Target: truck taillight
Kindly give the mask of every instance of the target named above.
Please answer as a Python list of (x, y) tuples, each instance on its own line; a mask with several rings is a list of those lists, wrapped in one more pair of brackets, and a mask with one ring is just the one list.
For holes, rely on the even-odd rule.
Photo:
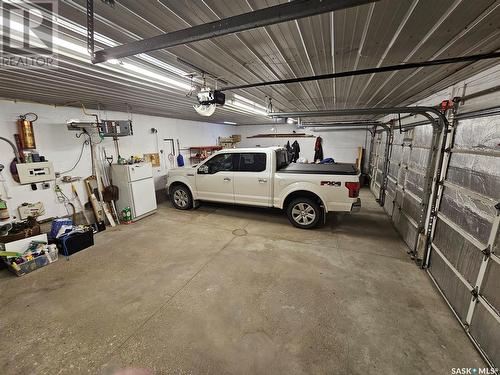
[(360, 184), (359, 182), (345, 182), (345, 185), (349, 191), (349, 197), (352, 198), (356, 198), (359, 196)]

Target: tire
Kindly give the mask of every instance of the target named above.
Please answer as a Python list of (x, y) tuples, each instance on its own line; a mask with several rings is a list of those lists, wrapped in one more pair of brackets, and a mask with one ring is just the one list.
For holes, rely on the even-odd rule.
[(298, 228), (305, 229), (311, 229), (316, 227), (321, 221), (323, 213), (321, 208), (319, 204), (314, 200), (306, 197), (302, 198), (298, 198), (294, 199), (287, 205), (286, 211), (288, 218), (291, 224)]
[(184, 185), (174, 185), (170, 190), (170, 196), (171, 202), (174, 208), (181, 210), (190, 210), (193, 206), (193, 199), (190, 190)]

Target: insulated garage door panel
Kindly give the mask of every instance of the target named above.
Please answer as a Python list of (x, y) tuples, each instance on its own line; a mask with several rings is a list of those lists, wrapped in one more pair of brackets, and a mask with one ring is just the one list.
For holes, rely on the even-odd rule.
[(433, 242), (454, 267), (458, 270), (471, 285), (475, 283), (477, 279), (483, 255), (477, 247), (451, 228), (446, 222), (438, 218), (436, 224)]
[(401, 168), (399, 173), (398, 180), (398, 185), (402, 187), (405, 185), (406, 175), (407, 171), (406, 167), (402, 168)]
[[(401, 162), (402, 158), (403, 147), (401, 143), (397, 143), (395, 139), (394, 140), (390, 158), (394, 165), (395, 163), (396, 165)], [(396, 138), (396, 136), (393, 137)]]
[(405, 213), (416, 223), (418, 223), (421, 218), (422, 210), (422, 208), (421, 201), (417, 198), (408, 193), (404, 195), (403, 201), (402, 208)]
[(387, 182), (386, 193), (384, 208), (386, 212), (389, 216), (392, 216), (394, 207), (394, 203), (396, 192), (396, 182), (391, 178), (393, 177), (389, 177)]
[(406, 165), (410, 164), (409, 163), (411, 151), (411, 148), (409, 147), (404, 147), (402, 154), (402, 158), (401, 162)]
[(397, 180), (398, 175), (400, 166), (399, 166), (398, 162), (394, 160), (391, 157), (390, 162), (389, 169), (388, 173), (390, 178), (391, 177), (396, 180)]
[(404, 191), (400, 188), (402, 187), (397, 186), (396, 189), (395, 200), (395, 204), (398, 210), (402, 206), (404, 197)]
[(381, 170), (377, 170), (376, 182), (380, 187), (382, 183), (382, 181), (383, 175)]
[[(388, 172), (385, 195), (384, 208), (387, 214), (391, 216), (395, 227), (412, 252), (416, 249), (418, 235), (427, 207), (422, 203), (425, 186), (425, 179), (428, 174), (428, 164), (431, 157), (431, 148), (433, 140), (433, 128), (430, 124), (400, 131), (399, 127), (394, 127), (388, 141), (392, 142), (390, 150)], [(371, 188), (375, 195), (378, 196), (380, 187), (384, 183), (383, 179), (384, 153), (387, 139), (386, 133), (375, 135), (372, 158), (373, 172), (373, 181)]]
[(410, 249), (414, 249), (416, 244), (418, 234), (416, 226), (408, 219), (403, 211), (395, 207), (393, 213), (393, 221), (396, 228), (400, 234), (404, 241)]
[(425, 180), (425, 172), (420, 172), (410, 169), (408, 169), (406, 173), (406, 189), (417, 196), (422, 199), (423, 195)]
[[(434, 276), (448, 301), (457, 312), (470, 334), (495, 367), (500, 365), (500, 268), (498, 254), (498, 226), (500, 218), (496, 206), (500, 199), (500, 160), (499, 156), (500, 132), (500, 115), (484, 118), (467, 119), (455, 124), (455, 132), (448, 167), (444, 172), (446, 177), (440, 189), (442, 193), (438, 207), (438, 214), (434, 226), (429, 272)], [(467, 291), (474, 291), (479, 293), (476, 299), (466, 295)], [(461, 283), (462, 287), (457, 286), (456, 279)], [(486, 256), (491, 249), (494, 254)], [(449, 264), (445, 262), (441, 256), (445, 257)]]
[[(492, 307), (498, 311), (500, 311), (500, 264), (495, 261), (490, 261), (487, 268), (481, 291), (481, 295), (487, 300)], [(500, 340), (498, 343), (500, 344)]]
[(425, 147), (419, 146), (419, 147), (413, 145), (412, 149), (409, 162), (408, 164), (410, 168), (418, 171), (423, 174), (426, 172), (426, 168), (430, 152), (429, 146)]
[(500, 141), (500, 116), (490, 116), (486, 117), (473, 119), (463, 120), (457, 126), (454, 138), (454, 148), (461, 149), (473, 149), (494, 150), (498, 150), (498, 145)]
[(493, 206), (485, 203), (485, 202), (457, 189), (445, 187), (443, 193), (440, 210), (444, 214), (460, 227), (481, 242), (487, 244), (492, 227), (492, 218), (496, 215), (496, 211)]
[(445, 262), (440, 255), (434, 252), (431, 259), (432, 265), (429, 270), (432, 275), (462, 322), (465, 322), (472, 295), (467, 287), (457, 276), (454, 272)]
[(476, 306), (470, 327), (470, 332), (482, 348), (487, 354), (487, 355), (492, 362), (497, 365), (500, 361), (500, 323), (485, 307), (482, 303), (478, 303)]
[(414, 131), (412, 145), (422, 147), (429, 147), (432, 141), (433, 133), (433, 128), (430, 124), (428, 125), (420, 126), (415, 128)]
[(448, 181), (483, 195), (497, 199), (500, 199), (500, 163), (497, 157), (484, 155), (464, 154), (456, 153), (451, 155), (447, 178)]

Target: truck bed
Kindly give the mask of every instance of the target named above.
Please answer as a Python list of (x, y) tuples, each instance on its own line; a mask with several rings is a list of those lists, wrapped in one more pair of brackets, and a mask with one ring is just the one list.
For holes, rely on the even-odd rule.
[(358, 175), (358, 170), (354, 164), (346, 163), (322, 164), (314, 164), (294, 163), (290, 163), (290, 164), (278, 170), (277, 173), (311, 174), (341, 175)]

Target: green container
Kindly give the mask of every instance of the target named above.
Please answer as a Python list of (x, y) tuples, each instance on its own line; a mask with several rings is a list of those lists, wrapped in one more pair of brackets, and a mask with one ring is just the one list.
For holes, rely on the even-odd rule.
[(129, 222), (133, 220), (132, 219), (131, 208), (129, 207), (125, 207), (122, 211), (122, 217), (125, 222)]

